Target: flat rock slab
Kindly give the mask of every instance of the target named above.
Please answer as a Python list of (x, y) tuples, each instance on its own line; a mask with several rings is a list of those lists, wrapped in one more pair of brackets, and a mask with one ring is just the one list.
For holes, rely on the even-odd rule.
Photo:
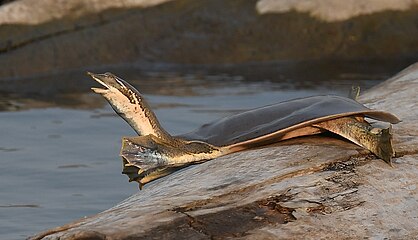
[(345, 141), (321, 136), (292, 140), (266, 148), (237, 153), (187, 168), (149, 184), (141, 191), (112, 208), (96, 215), (39, 234), (31, 239), (161, 239), (207, 239), (233, 237), (244, 239), (298, 239), (395, 238), (410, 239), (418, 236), (418, 122), (417, 92), (418, 86), (418, 63), (407, 69), (361, 96), (360, 101), (373, 108), (391, 112), (399, 116), (403, 121), (393, 127), (395, 148), (397, 156), (392, 167), (377, 159), (367, 151)]

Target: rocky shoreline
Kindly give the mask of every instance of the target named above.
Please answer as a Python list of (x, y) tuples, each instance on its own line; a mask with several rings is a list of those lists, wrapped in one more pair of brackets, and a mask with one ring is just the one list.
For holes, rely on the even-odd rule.
[[(418, 53), (418, 29), (414, 23), (418, 21), (418, 9), (409, 1), (402, 1), (395, 7), (385, 1), (374, 1), (363, 6), (365, 13), (353, 2), (348, 1), (347, 5), (335, 6), (353, 11), (343, 19), (328, 17), (329, 13), (339, 9), (325, 8), (327, 0), (318, 0), (318, 9), (311, 7), (304, 7), (304, 1), (288, 1), (288, 5), (278, 6), (277, 1), (237, 0), (226, 1), (216, 0), (195, 1), (191, 0), (160, 1), (144, 0), (138, 2), (132, 1), (100, 1), (100, 4), (92, 0), (76, 0), (60, 7), (51, 0), (45, 1), (40, 6), (29, 0), (21, 0), (0, 6), (0, 45), (0, 79), (26, 77), (108, 65), (135, 63), (157, 64), (161, 63), (176, 64), (239, 64), (256, 62), (289, 61), (324, 59), (343, 59), (347, 60), (374, 59), (411, 59), (416, 61)], [(30, 21), (17, 14), (18, 10), (30, 9), (34, 14)], [(58, 11), (57, 16), (45, 14), (39, 7)], [(14, 9), (9, 6), (19, 5)], [(37, 23), (35, 18), (42, 18)], [(15, 19), (7, 21), (3, 19)]]
[(384, 83), (377, 86), (360, 97), (360, 101), (372, 108), (388, 111), (400, 117), (403, 121), (393, 127), (396, 156), (393, 168), (372, 156), (369, 152), (345, 141), (324, 137), (315, 137), (290, 141), (271, 147), (234, 154), (191, 167), (151, 183), (141, 191), (112, 208), (96, 215), (39, 234), (31, 239), (78, 239), (82, 238), (101, 239), (154, 239), (155, 237), (169, 239), (207, 239), (233, 237), (244, 239), (303, 239), (389, 238), (412, 238), (418, 235), (417, 221), (412, 220), (417, 216), (418, 204), (416, 200), (418, 196), (417, 180), (418, 172), (418, 127), (416, 121), (418, 114), (416, 88), (418, 84), (418, 64), (415, 64)]

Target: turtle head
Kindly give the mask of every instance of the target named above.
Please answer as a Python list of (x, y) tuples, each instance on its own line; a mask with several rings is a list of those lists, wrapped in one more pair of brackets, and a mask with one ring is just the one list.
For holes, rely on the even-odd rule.
[(88, 74), (96, 81), (102, 85), (102, 88), (95, 87), (91, 88), (94, 92), (102, 95), (110, 104), (117, 114), (123, 118), (139, 135), (146, 135), (150, 134), (159, 135), (166, 134), (160, 125), (156, 117), (143, 97), (135, 88), (125, 81), (111, 73), (97, 74), (88, 72)]
[(139, 92), (132, 86), (128, 83), (122, 79), (113, 74), (108, 72), (103, 74), (96, 74), (89, 72), (86, 73), (105, 88), (100, 88), (92, 87), (91, 89), (96, 93), (103, 95), (112, 105), (112, 107), (118, 106), (122, 103), (127, 103), (138, 104), (141, 100), (141, 96)]

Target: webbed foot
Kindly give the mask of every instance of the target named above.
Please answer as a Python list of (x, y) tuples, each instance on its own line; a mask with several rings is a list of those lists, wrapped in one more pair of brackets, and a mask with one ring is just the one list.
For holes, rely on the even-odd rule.
[(392, 145), (392, 126), (388, 127), (390, 128), (384, 129), (380, 129), (378, 134), (377, 135), (378, 140), (377, 145), (374, 152), (372, 149), (372, 152), (378, 156), (380, 158), (393, 167), (392, 163), (392, 159), (395, 154), (395, 152)]

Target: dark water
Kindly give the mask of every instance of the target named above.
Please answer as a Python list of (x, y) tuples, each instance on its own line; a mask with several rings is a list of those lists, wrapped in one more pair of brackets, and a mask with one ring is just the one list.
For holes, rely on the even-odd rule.
[[(46, 229), (64, 224), (70, 221), (100, 212), (112, 206), (138, 191), (136, 184), (127, 182), (127, 177), (121, 174), (121, 162), (118, 156), (121, 136), (135, 134), (128, 125), (116, 115), (102, 98), (89, 92), (89, 87), (96, 84), (87, 77), (75, 75), (48, 77), (0, 82), (0, 239), (21, 239)], [(177, 134), (189, 131), (205, 123), (241, 110), (252, 108), (293, 98), (321, 94), (331, 94), (346, 95), (351, 85), (359, 85), (366, 89), (380, 82), (399, 70), (400, 66), (382, 67), (376, 64), (374, 68), (365, 68), (363, 64), (353, 64), (344, 69), (333, 66), (325, 67), (328, 71), (317, 70), (319, 67), (287, 69), (269, 65), (243, 69), (235, 68), (185, 72), (165, 71), (145, 71), (137, 72), (124, 69), (111, 69), (116, 73), (133, 83), (146, 97), (151, 104), (164, 127), (173, 134)]]

